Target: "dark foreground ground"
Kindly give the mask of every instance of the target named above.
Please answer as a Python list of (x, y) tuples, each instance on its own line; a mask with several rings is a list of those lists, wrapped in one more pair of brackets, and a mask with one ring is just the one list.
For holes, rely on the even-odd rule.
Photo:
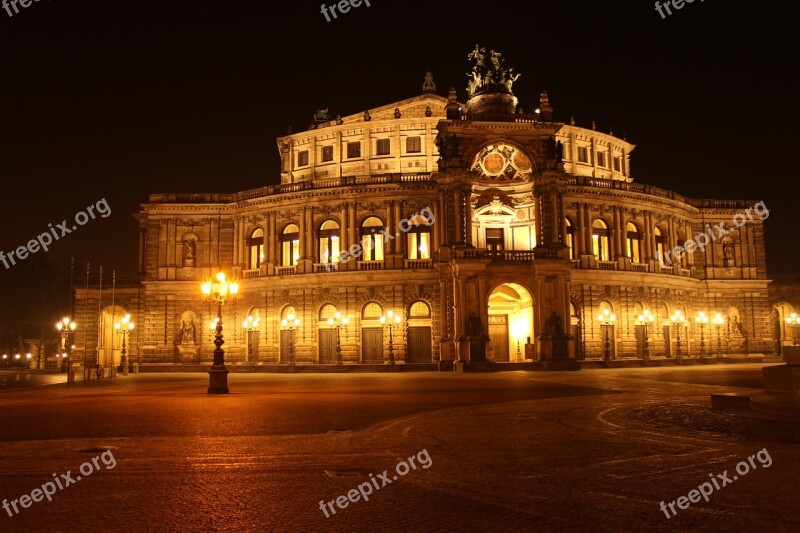
[[(547, 531), (705, 530), (710, 531), (800, 531), (800, 424), (710, 411), (710, 393), (760, 388), (761, 365), (728, 365), (711, 367), (585, 370), (580, 372), (516, 372), (482, 375), (444, 374), (314, 375), (231, 374), (229, 396), (208, 396), (206, 374), (137, 375), (68, 388), (52, 376), (20, 377), (0, 372), (0, 411), (0, 499), (15, 500), (70, 470), (73, 484), (11, 516), (0, 507), (0, 531)], [(386, 469), (388, 483), (368, 496), (324, 516), (319, 501), (333, 501), (361, 485), (364, 492)], [(711, 473), (720, 486), (704, 501), (679, 510), (677, 500), (710, 479)], [(77, 481), (81, 466), (110, 448), (97, 464), (98, 471)], [(417, 467), (404, 475), (395, 466), (413, 456)], [(659, 502), (674, 503), (677, 516), (667, 519)], [(754, 455), (746, 474), (737, 475), (737, 463)], [(726, 471), (730, 482), (722, 488), (721, 476)]]

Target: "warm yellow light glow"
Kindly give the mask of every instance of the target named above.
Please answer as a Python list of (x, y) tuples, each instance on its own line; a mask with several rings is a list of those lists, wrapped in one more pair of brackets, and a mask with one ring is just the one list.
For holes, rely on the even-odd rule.
[(333, 326), (334, 322), (334, 320), (333, 318), (329, 318), (328, 317), (327, 322), (329, 326)]
[(203, 294), (206, 295), (210, 295), (211, 293), (211, 284), (210, 282), (206, 282), (202, 284), (201, 289)]

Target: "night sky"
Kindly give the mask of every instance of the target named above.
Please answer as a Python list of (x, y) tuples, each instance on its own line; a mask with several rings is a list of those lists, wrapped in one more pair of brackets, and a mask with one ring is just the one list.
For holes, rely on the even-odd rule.
[[(441, 96), (453, 85), (464, 100), (468, 55), (476, 43), (502, 52), (521, 75), (513, 90), (528, 112), (535, 107), (541, 90), (548, 90), (558, 120), (597, 125), (638, 145), (632, 156), (633, 178), (694, 197), (764, 199), (772, 213), (767, 223), (768, 261), (772, 273), (796, 273), (796, 195), (790, 171), (798, 151), (796, 125), (797, 3), (776, 1), (740, 4), (718, 0), (696, 1), (662, 20), (649, 1), (468, 2), (372, 0), (327, 23), (318, 1), (262, 2), (40, 0), (11, 17), (0, 9), (0, 107), (0, 173), (4, 190), (0, 249), (7, 252), (104, 197), (113, 212), (107, 219), (97, 218), (54, 244), (51, 251), (0, 270), (0, 286), (20, 287), (36, 268), (62, 270), (71, 255), (83, 271), (86, 260), (122, 274), (135, 274), (137, 262), (137, 224), (132, 215), (149, 192), (233, 192), (279, 182), (276, 136), (305, 129), (315, 108), (329, 108), (332, 115), (354, 113), (420, 94), (425, 70), (432, 70)], [(41, 296), (41, 309), (58, 307), (63, 299)]]

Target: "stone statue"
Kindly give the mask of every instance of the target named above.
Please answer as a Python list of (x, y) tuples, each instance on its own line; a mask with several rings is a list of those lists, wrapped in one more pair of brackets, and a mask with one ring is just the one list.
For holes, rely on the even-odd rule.
[(732, 266), (734, 258), (734, 247), (732, 242), (728, 240), (723, 242), (722, 247), (725, 266)]
[(470, 97), (485, 93), (500, 93), (513, 94), (512, 90), (513, 84), (520, 76), (512, 67), (506, 67), (505, 59), (501, 53), (491, 50), (487, 53), (486, 49), (476, 44), (475, 49), (467, 55), (467, 59), (474, 62), (471, 72), (466, 75), (471, 78), (468, 83), (467, 91)]
[(184, 267), (194, 267), (196, 260), (196, 244), (194, 240), (188, 239), (184, 242)]
[(331, 120), (328, 114), (329, 108), (324, 109), (316, 110), (313, 116), (313, 122), (326, 122)]
[(433, 76), (431, 72), (427, 71), (425, 75), (424, 84), (423, 82), (422, 89), (423, 93), (436, 93), (436, 86), (433, 80)]
[(183, 320), (182, 323), (182, 338), (181, 340), (183, 344), (195, 344), (195, 327), (193, 321), (189, 320)]

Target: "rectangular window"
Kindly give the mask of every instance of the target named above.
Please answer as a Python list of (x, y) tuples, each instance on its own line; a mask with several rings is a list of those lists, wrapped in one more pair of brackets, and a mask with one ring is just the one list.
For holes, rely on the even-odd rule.
[(597, 158), (598, 166), (606, 168), (607, 166), (607, 156), (606, 152), (601, 151), (597, 151)]
[(347, 142), (347, 157), (351, 159), (354, 158), (361, 158), (361, 142)]
[(616, 172), (621, 172), (621, 157), (618, 156), (613, 158), (613, 170)]
[(377, 139), (377, 146), (376, 155), (390, 155), (390, 139)]
[(384, 260), (383, 235), (379, 234), (372, 234), (368, 235), (362, 235), (363, 261), (380, 261)]
[(416, 136), (414, 137), (408, 137), (406, 140), (406, 153), (421, 153), (421, 137)]
[(322, 147), (322, 162), (328, 162), (333, 161), (333, 146), (326, 146)]
[(309, 154), (308, 150), (303, 150), (305, 151), (298, 152), (297, 161), (297, 163), (298, 167), (307, 166), (309, 163)]
[(408, 234), (408, 259), (430, 259), (430, 240), (431, 234), (428, 232), (412, 232)]
[(588, 163), (588, 149), (585, 147), (579, 147), (577, 148), (578, 154), (578, 161), (582, 163)]

